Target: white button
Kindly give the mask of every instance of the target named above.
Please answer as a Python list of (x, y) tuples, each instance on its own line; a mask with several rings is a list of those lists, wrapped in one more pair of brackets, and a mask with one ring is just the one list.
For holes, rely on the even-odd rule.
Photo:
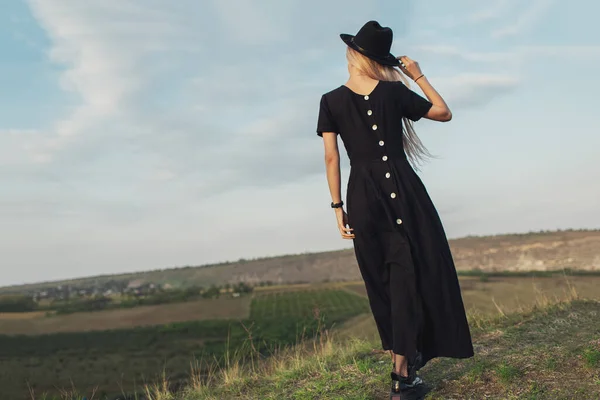
[(391, 198), (395, 198), (396, 197), (396, 193), (393, 192), (390, 194)]
[(372, 110), (368, 110), (367, 113), (367, 115), (371, 116), (372, 114)]
[(399, 217), (396, 221), (397, 224), (401, 224), (402, 222), (402, 221)]
[(382, 158), (383, 161), (387, 161), (388, 157), (384, 155)]
[(387, 178), (390, 178), (391, 174), (389, 172), (385, 174), (386, 179)]
[(382, 146), (384, 145), (384, 141), (379, 141), (379, 145)]
[(365, 100), (369, 100), (369, 96), (367, 95), (365, 95), (364, 98)]
[(377, 125), (374, 124), (372, 127), (373, 130), (377, 130)]

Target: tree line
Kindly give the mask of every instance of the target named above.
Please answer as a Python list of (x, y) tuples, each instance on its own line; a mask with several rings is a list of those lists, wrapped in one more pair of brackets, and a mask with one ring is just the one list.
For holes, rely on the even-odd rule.
[(244, 282), (234, 284), (227, 284), (223, 286), (213, 285), (207, 288), (195, 286), (165, 290), (157, 290), (140, 295), (132, 294), (109, 296), (101, 294), (84, 298), (66, 299), (56, 299), (48, 303), (37, 301), (32, 297), (27, 295), (8, 295), (0, 296), (0, 312), (9, 313), (40, 311), (54, 312), (58, 314), (66, 314), (78, 312), (86, 312), (120, 308), (132, 308), (137, 306), (176, 303), (199, 299), (217, 298), (224, 295), (242, 295), (252, 292), (253, 288)]

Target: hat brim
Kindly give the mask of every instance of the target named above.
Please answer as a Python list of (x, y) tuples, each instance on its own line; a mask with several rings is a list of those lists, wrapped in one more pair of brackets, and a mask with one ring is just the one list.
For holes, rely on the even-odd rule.
[(379, 63), (384, 65), (395, 66), (399, 66), (400, 64), (399, 60), (391, 53), (384, 57), (380, 57), (372, 55), (367, 53), (362, 49), (356, 45), (352, 39), (353, 39), (355, 35), (346, 34), (342, 33), (340, 37), (344, 42), (347, 45), (354, 50), (371, 59)]

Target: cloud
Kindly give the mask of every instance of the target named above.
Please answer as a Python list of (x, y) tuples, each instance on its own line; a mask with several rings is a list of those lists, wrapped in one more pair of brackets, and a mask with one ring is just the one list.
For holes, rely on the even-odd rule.
[(495, 98), (510, 92), (517, 88), (519, 82), (519, 78), (512, 75), (500, 74), (488, 74), (462, 73), (448, 78), (442, 78), (436, 79), (436, 86), (440, 86), (440, 91), (453, 107), (477, 107), (484, 106)]
[[(61, 73), (61, 86), (69, 95), (69, 102), (50, 124), (31, 130), (0, 131), (1, 210), (4, 223), (19, 229), (4, 229), (0, 250), (37, 280), (68, 275), (123, 269), (139, 269), (271, 253), (340, 246), (332, 225), (322, 154), (322, 142), (315, 133), (319, 96), (346, 80), (344, 48), (337, 35), (341, 31), (353, 32), (365, 22), (364, 5), (356, 1), (213, 1), (111, 0), (67, 3), (61, 0), (29, 0), (31, 11), (48, 36), (46, 57)], [(444, 3), (461, 22), (449, 27), (418, 20), (424, 16), (448, 22), (448, 15), (432, 3), (432, 13), (422, 15), (406, 5), (379, 5), (372, 10), (374, 18), (392, 17), (398, 46), (416, 42), (415, 52), (442, 60), (431, 67), (431, 80), (453, 107), (480, 107), (516, 89), (530, 57), (548, 57), (564, 51), (584, 57), (597, 53), (596, 47), (523, 46), (477, 34), (482, 25), (497, 27), (521, 6), (514, 0), (482, 6), (470, 0), (454, 4)], [(526, 35), (528, 28), (521, 21), (534, 13), (514, 17), (516, 28), (500, 37)], [(430, 37), (410, 36), (420, 25), (437, 29)], [(465, 217), (447, 201), (444, 208), (456, 222)], [(38, 274), (29, 273), (42, 263), (46, 268)], [(324, 204), (325, 208), (314, 211), (313, 204)], [(316, 225), (307, 222), (317, 212)], [(448, 184), (445, 199), (455, 186)]]
[(517, 36), (522, 34), (536, 24), (548, 9), (554, 4), (555, 0), (534, 0), (528, 4), (530, 6), (519, 12), (520, 7), (522, 7), (522, 3), (517, 3), (516, 15), (517, 15), (516, 19), (511, 25), (507, 25), (493, 31), (492, 32), (491, 36), (498, 39), (513, 36)]
[(449, 57), (459, 60), (482, 63), (510, 62), (515, 55), (515, 51), (496, 51), (492, 52), (488, 51), (473, 51), (453, 45), (413, 45), (412, 48), (417, 51), (438, 56)]
[(500, 16), (506, 13), (510, 8), (511, 4), (511, 0), (496, 0), (488, 5), (484, 8), (479, 9), (467, 15), (466, 21), (473, 24), (482, 23), (497, 19)]
[(37, 148), (38, 158), (48, 161), (78, 136), (94, 134), (95, 127), (108, 119), (120, 117), (123, 110), (135, 101), (134, 97), (150, 84), (151, 80), (164, 66), (169, 55), (181, 51), (189, 51), (199, 46), (194, 39), (198, 33), (181, 22), (192, 22), (182, 14), (176, 14), (168, 7), (160, 7), (156, 1), (144, 7), (133, 1), (111, 1), (75, 5), (53, 0), (30, 0), (30, 6), (33, 14), (45, 30), (52, 42), (49, 56), (52, 61), (67, 68), (60, 79), (63, 88), (78, 95), (82, 102), (72, 112), (56, 122), (48, 131), (49, 139)]
[(578, 61), (589, 59), (594, 59), (600, 57), (600, 45), (529, 45), (527, 46), (518, 46), (517, 49), (520, 54), (524, 57), (536, 57), (540, 58), (547, 57), (560, 57), (561, 59), (570, 58), (574, 58)]

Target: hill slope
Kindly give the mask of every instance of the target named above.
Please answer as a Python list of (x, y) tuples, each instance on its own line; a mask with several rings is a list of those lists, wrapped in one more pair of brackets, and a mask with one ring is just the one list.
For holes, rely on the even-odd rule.
[[(0, 292), (23, 292), (62, 284), (97, 285), (113, 280), (147, 282), (158, 284), (168, 283), (176, 286), (197, 285), (208, 286), (212, 284), (236, 283), (241, 281), (254, 283), (270, 281), (276, 283), (339, 281), (352, 281), (361, 279), (352, 248), (334, 251), (289, 255), (231, 262), (201, 266), (165, 269), (143, 272), (92, 277), (51, 283), (44, 283), (0, 288)], [(600, 230), (567, 230), (563, 231), (487, 236), (473, 236), (449, 240), (458, 271), (479, 269), (486, 271), (553, 270), (567, 268), (582, 270), (600, 270)]]
[[(536, 310), (527, 314), (514, 314), (494, 321), (486, 320), (471, 321), (476, 356), (468, 360), (434, 359), (419, 373), (431, 387), (426, 399), (561, 399), (596, 400), (600, 398), (600, 325), (598, 321), (600, 302), (579, 300), (571, 303), (563, 303)], [(388, 374), (391, 367), (388, 355), (372, 351), (379, 346), (375, 341), (346, 341), (339, 339), (316, 345), (317, 352), (306, 355), (297, 350), (277, 359), (264, 369), (254, 373), (233, 368), (221, 374), (225, 381), (208, 388), (198, 384), (177, 399), (185, 400), (214, 399), (386, 399)], [(167, 399), (156, 392), (154, 399)]]

